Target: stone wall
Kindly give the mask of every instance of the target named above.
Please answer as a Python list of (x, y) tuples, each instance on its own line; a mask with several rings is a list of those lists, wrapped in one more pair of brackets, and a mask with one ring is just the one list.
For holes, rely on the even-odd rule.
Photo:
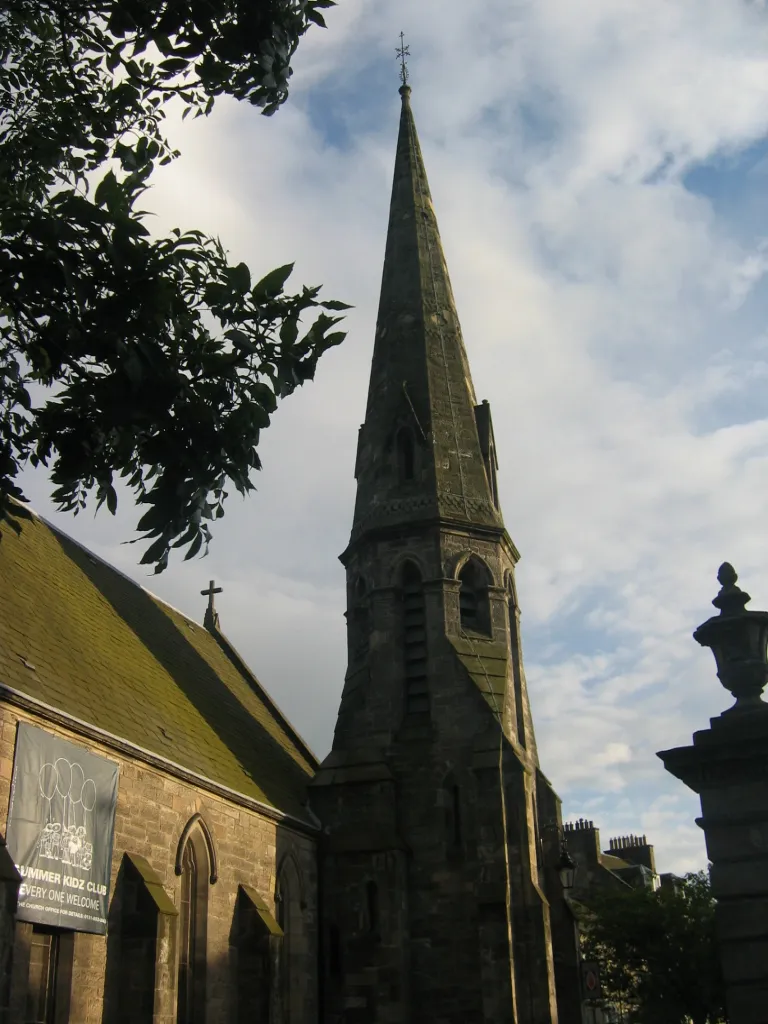
[[(333, 746), (311, 786), (311, 803), (324, 825), (322, 864), (323, 932), (327, 962), (323, 984), (324, 1021), (336, 1024), (555, 1024), (557, 1015), (549, 900), (563, 898), (556, 876), (547, 877), (542, 859), (539, 796), (556, 801), (544, 776), (538, 777), (535, 739), (522, 664), (513, 577), (515, 553), (508, 540), (430, 525), (362, 540), (346, 555), (350, 662)], [(487, 569), (488, 631), (469, 635), (461, 624), (459, 572), (470, 556), (479, 558)], [(418, 632), (411, 628), (402, 566), (409, 560), (419, 570), (423, 603)], [(411, 712), (407, 670), (410, 645), (418, 646), (423, 665), (423, 706)], [(374, 928), (370, 902), (379, 899)], [(569, 943), (576, 954), (573, 927), (570, 921)]]
[[(17, 722), (23, 720), (120, 764), (111, 883), (110, 944), (105, 937), (75, 932), (72, 943), (69, 1021), (85, 1024), (142, 1019), (137, 998), (135, 1014), (124, 1015), (125, 980), (120, 945), (112, 936), (120, 924), (115, 889), (127, 852), (145, 858), (177, 909), (181, 885), (174, 868), (181, 833), (193, 815), (200, 814), (210, 833), (218, 862), (218, 880), (208, 886), (207, 906), (206, 1024), (222, 1024), (246, 1019), (245, 1007), (237, 1008), (245, 990), (238, 972), (238, 957), (249, 959), (238, 946), (239, 929), (236, 911), (245, 886), (256, 892), (286, 928), (285, 955), (275, 950), (274, 938), (264, 936), (270, 964), (263, 983), (282, 990), (269, 993), (270, 1024), (314, 1024), (317, 1017), (317, 928), (315, 839), (311, 831), (286, 825), (270, 815), (186, 781), (167, 771), (5, 703), (0, 706), (0, 831), (5, 835)], [(155, 969), (152, 1024), (171, 1024), (175, 1019), (176, 985), (176, 916), (161, 914), (155, 939), (146, 934), (146, 948), (155, 951)], [(18, 922), (16, 929), (8, 1024), (24, 1024), (31, 925)], [(275, 908), (275, 894), (279, 877), (287, 906)]]

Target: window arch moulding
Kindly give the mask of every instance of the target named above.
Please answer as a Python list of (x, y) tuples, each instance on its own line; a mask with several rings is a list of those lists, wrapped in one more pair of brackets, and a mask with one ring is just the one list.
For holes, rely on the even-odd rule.
[(403, 575), (409, 563), (417, 569), (422, 582), (429, 578), (424, 564), (420, 556), (412, 552), (405, 552), (398, 557), (392, 569), (389, 581), (390, 586), (401, 587), (403, 582)]
[(197, 812), (189, 819), (182, 832), (177, 847), (174, 870), (177, 876), (181, 876), (184, 869), (183, 859), (185, 848), (193, 831), (197, 828), (203, 837), (208, 855), (209, 873), (209, 881), (212, 886), (218, 879), (218, 861), (212, 835), (201, 813)]

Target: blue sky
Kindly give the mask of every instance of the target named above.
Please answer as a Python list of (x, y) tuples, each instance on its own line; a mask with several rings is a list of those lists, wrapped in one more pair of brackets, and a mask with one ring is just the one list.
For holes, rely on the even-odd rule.
[(160, 578), (147, 578), (127, 540), (138, 517), (126, 502), (116, 516), (60, 516), (49, 508), (44, 477), (27, 478), (34, 507), (171, 603), (201, 620), (201, 590), (212, 576), (225, 587), (218, 601), (224, 629), (320, 756), (328, 751), (345, 669), (344, 576), (336, 557), (347, 543), (354, 498), (354, 448), (365, 405), (398, 120), (396, 47), (401, 28), (410, 42), (413, 104), (478, 396), (491, 400), (499, 451), (501, 495), (507, 526), (523, 556), (518, 571), (525, 662), (543, 768), (562, 798), (565, 816), (594, 818), (604, 837), (646, 832), (662, 870), (686, 870), (706, 863), (695, 797), (663, 771), (654, 751), (682, 743), (728, 705), (709, 652), (698, 649), (690, 633), (710, 613), (719, 562), (732, 560), (757, 607), (768, 608), (768, 418), (766, 411), (768, 360), (768, 13), (764, 4), (742, 0), (537, 0), (419, 0), (342, 0), (299, 49), (291, 101), (272, 119), (223, 101), (206, 120), (168, 124), (183, 157), (159, 175), (149, 199), (159, 228), (198, 226), (215, 235), (256, 274), (295, 259), (297, 282), (324, 282), (328, 295), (353, 303), (345, 345), (324, 357), (315, 381), (284, 402), (264, 436), (258, 491), (245, 502), (232, 499), (207, 560), (174, 565)]

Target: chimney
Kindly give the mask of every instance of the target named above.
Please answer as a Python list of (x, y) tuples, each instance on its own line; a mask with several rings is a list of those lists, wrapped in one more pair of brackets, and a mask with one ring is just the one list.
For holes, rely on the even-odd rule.
[(599, 831), (594, 825), (593, 821), (582, 818), (575, 822), (568, 822), (563, 827), (564, 839), (569, 853), (577, 863), (594, 864), (598, 862), (600, 847)]
[(629, 835), (609, 839), (609, 850), (604, 852), (624, 860), (627, 864), (642, 865), (656, 874), (654, 847), (647, 842), (646, 836)]

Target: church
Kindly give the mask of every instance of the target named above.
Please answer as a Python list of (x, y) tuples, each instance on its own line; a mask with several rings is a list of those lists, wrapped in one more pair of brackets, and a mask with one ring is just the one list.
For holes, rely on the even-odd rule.
[(331, 753), (319, 762), (220, 629), (212, 600), (202, 626), (165, 604), (38, 516), (24, 523), (20, 536), (4, 529), (0, 559), (0, 1024), (581, 1024), (581, 1000), (575, 923), (559, 877), (562, 831), (559, 799), (540, 767), (523, 665), (515, 574), (518, 552), (504, 525), (497, 487), (498, 460), (490, 407), (476, 399), (410, 103), (410, 86), (404, 84), (384, 266), (367, 405), (356, 457), (357, 495), (349, 544), (340, 557), (347, 576), (348, 663)]

